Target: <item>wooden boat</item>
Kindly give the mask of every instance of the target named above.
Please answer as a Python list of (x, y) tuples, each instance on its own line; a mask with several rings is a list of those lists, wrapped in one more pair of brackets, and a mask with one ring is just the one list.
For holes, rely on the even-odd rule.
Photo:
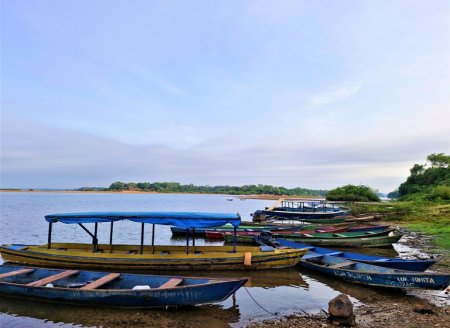
[(0, 295), (7, 297), (75, 304), (91, 306), (146, 308), (192, 305), (224, 301), (244, 284), (248, 279), (233, 279), (195, 278), (180, 276), (172, 276), (114, 273), (73, 270), (64, 270), (35, 268), (19, 266), (0, 266)]
[(297, 248), (301, 249), (308, 248), (308, 253), (304, 256), (307, 256), (310, 251), (313, 252), (324, 255), (330, 255), (344, 258), (350, 260), (396, 269), (421, 272), (427, 269), (437, 261), (431, 260), (401, 259), (401, 258), (384, 257), (343, 251), (313, 246), (306, 244), (294, 242), (279, 238), (277, 240), (280, 245), (292, 248)]
[(399, 270), (363, 263), (351, 261), (340, 257), (320, 254), (313, 252), (308, 252), (301, 261), (300, 265), (305, 268), (335, 277), (350, 282), (363, 284), (372, 286), (394, 288), (414, 288), (437, 289), (445, 289), (450, 283), (450, 274), (427, 273)]
[[(0, 247), (0, 253), (5, 261), (39, 266), (84, 269), (121, 270), (233, 270), (268, 269), (295, 266), (307, 250), (293, 249), (262, 249), (258, 247), (238, 247), (235, 242), (233, 246), (196, 246), (194, 237), (191, 246), (189, 233), (186, 239), (186, 247), (180, 246), (154, 246), (155, 224), (177, 225), (191, 230), (230, 223), (237, 227), (240, 223), (240, 218), (238, 214), (177, 212), (151, 212), (139, 213), (129, 212), (101, 213), (75, 213), (47, 215), (46, 219), (49, 223), (49, 230), (48, 243), (43, 245), (4, 245)], [(58, 222), (69, 224), (79, 224), (92, 238), (92, 244), (68, 243), (52, 243), (51, 237), (52, 225)], [(112, 241), (113, 223), (119, 220), (126, 220), (141, 223), (141, 245), (113, 245)], [(109, 244), (98, 244), (97, 235), (97, 225), (101, 222), (111, 222), (110, 239)], [(151, 245), (144, 245), (144, 223), (149, 223), (153, 224)], [(86, 223), (95, 223), (93, 234), (84, 225)]]
[(381, 225), (369, 224), (361, 225), (359, 224), (355, 226), (350, 226), (347, 230), (348, 232), (352, 232), (371, 231), (375, 231), (386, 230), (390, 228), (390, 225)]
[(282, 237), (288, 240), (303, 243), (319, 246), (342, 247), (391, 247), (393, 243), (398, 242), (401, 238), (403, 234), (395, 234), (391, 232), (390, 235), (384, 236), (367, 237), (351, 238), (327, 238), (329, 239), (311, 238), (306, 237), (304, 238), (298, 238)]
[[(353, 238), (315, 238), (294, 236), (293, 238), (289, 235), (279, 235), (279, 237), (287, 240), (311, 245), (337, 247), (391, 247), (393, 243), (398, 242), (402, 236), (401, 234), (393, 234), (391, 231), (390, 235), (384, 236), (357, 237)], [(258, 236), (246, 235), (237, 235), (236, 239), (238, 243), (251, 245), (260, 244), (254, 238)], [(234, 238), (229, 234), (225, 232), (224, 237), (225, 243), (234, 243)]]
[[(247, 221), (246, 224), (238, 226), (236, 229), (237, 232), (244, 231), (258, 231), (267, 230), (271, 231), (282, 230), (292, 230), (292, 231), (301, 229), (301, 226), (297, 226), (287, 225), (283, 226), (271, 225), (247, 225)], [(234, 227), (231, 225), (225, 225), (223, 226), (206, 228), (202, 229), (195, 229), (195, 236), (202, 236), (207, 237), (207, 232), (213, 232), (211, 231), (220, 232), (234, 232)], [(186, 236), (187, 232), (187, 228), (174, 227), (170, 227), (173, 236)], [(213, 238), (215, 236), (212, 234), (209, 235)], [(192, 231), (189, 232), (192, 233)]]
[(289, 233), (285, 233), (271, 232), (276, 237), (280, 237), (288, 239), (294, 239), (298, 238), (302, 239), (306, 238), (307, 239), (334, 239), (338, 240), (343, 239), (350, 239), (355, 238), (372, 237), (385, 236), (390, 234), (395, 229), (387, 229), (389, 230), (377, 231), (373, 231), (351, 232), (315, 232), (309, 233), (301, 231), (297, 231)]

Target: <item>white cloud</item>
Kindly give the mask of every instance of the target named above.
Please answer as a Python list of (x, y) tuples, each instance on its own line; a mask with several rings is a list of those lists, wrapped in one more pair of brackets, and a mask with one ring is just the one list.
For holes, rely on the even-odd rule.
[(325, 92), (315, 94), (311, 96), (310, 105), (314, 107), (320, 107), (328, 105), (351, 97), (357, 93), (361, 89), (361, 84), (357, 82), (357, 84), (338, 87)]

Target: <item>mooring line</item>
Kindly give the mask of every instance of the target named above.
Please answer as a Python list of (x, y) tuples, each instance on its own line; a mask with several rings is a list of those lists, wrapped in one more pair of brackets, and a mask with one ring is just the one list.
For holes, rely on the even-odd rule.
[(278, 314), (278, 312), (273, 313), (269, 311), (257, 302), (254, 298), (250, 293), (248, 289), (244, 285), (244, 287), (248, 294), (255, 303), (256, 304), (262, 309), (266, 312), (272, 315), (277, 316)]

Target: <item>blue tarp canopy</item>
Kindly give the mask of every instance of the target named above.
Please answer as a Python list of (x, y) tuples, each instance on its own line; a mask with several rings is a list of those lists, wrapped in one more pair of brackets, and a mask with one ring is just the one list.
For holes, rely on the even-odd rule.
[(52, 214), (45, 216), (46, 221), (51, 223), (60, 222), (68, 224), (87, 223), (99, 223), (112, 222), (122, 220), (129, 220), (135, 222), (155, 224), (166, 225), (170, 225), (182, 228), (204, 228), (216, 226), (220, 226), (226, 224), (231, 224), (235, 227), (239, 226), (241, 220), (239, 214), (217, 213), (187, 212), (86, 212), (84, 213), (74, 213)]

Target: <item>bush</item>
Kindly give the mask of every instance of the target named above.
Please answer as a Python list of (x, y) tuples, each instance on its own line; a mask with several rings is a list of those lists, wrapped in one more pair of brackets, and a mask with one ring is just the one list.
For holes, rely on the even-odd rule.
[(347, 186), (339, 187), (329, 191), (326, 195), (326, 199), (330, 201), (361, 201), (365, 202), (370, 201), (375, 201), (377, 202), (381, 200), (376, 194), (374, 190), (367, 186), (359, 185), (361, 186), (349, 185), (345, 185)]

